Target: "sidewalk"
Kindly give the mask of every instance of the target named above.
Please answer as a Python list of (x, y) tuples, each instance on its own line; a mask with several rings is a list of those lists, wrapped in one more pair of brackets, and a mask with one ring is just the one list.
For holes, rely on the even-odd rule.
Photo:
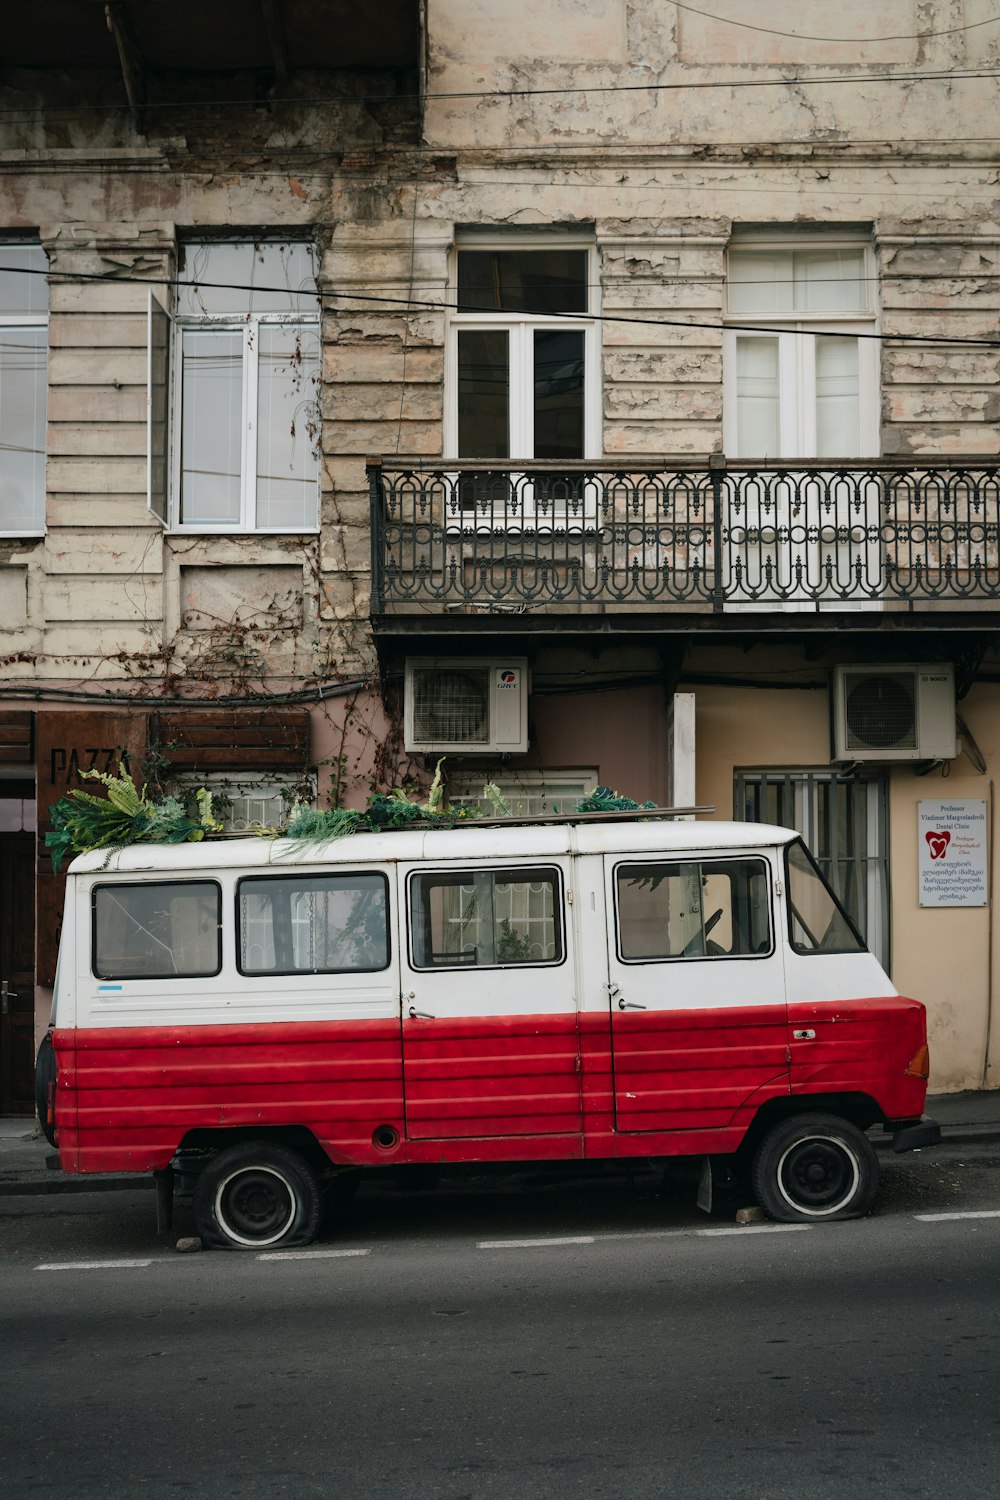
[[(0, 1195), (15, 1196), (67, 1192), (113, 1191), (153, 1187), (151, 1174), (97, 1174), (80, 1176), (50, 1169), (46, 1164), (52, 1150), (31, 1119), (5, 1119), (0, 1119)], [(925, 1112), (942, 1126), (943, 1145), (952, 1146), (1000, 1142), (1000, 1093), (999, 1089), (928, 1096)], [(888, 1146), (888, 1137), (876, 1134), (871, 1138), (877, 1147)]]

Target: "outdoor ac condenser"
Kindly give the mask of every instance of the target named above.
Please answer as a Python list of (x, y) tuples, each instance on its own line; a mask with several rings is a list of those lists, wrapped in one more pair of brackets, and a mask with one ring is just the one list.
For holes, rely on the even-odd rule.
[(833, 672), (833, 760), (847, 762), (910, 762), (953, 759), (958, 753), (953, 665), (947, 663), (838, 665)]
[(523, 754), (528, 748), (527, 706), (529, 683), (526, 658), (408, 658), (405, 667), (404, 742), (407, 752), (433, 754)]

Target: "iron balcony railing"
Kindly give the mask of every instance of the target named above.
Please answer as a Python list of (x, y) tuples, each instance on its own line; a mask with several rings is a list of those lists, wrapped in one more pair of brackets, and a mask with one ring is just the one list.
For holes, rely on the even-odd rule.
[(629, 463), (541, 463), (370, 461), (373, 614), (453, 609), (725, 611), (730, 608), (911, 609), (928, 605), (970, 606), (1000, 598), (1000, 467), (959, 463), (869, 461), (728, 463), (717, 455), (707, 460), (656, 465)]

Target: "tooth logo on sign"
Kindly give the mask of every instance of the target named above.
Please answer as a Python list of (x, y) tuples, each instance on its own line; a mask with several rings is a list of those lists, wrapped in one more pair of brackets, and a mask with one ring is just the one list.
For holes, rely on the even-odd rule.
[(929, 849), (931, 860), (937, 860), (944, 859), (951, 839), (951, 831), (945, 830), (943, 831), (928, 831), (925, 836)]

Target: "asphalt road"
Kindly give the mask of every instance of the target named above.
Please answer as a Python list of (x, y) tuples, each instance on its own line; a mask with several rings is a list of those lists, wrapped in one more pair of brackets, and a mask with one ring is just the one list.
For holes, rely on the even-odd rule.
[(350, 1215), (313, 1250), (275, 1259), (218, 1253), (182, 1255), (155, 1240), (151, 1199), (140, 1193), (32, 1201), (8, 1199), (0, 1216), (0, 1467), (4, 1493), (61, 1497), (359, 1497), (560, 1500), (562, 1496), (708, 1498), (996, 1496), (1000, 1482), (1000, 1160), (972, 1149), (889, 1162), (878, 1214), (859, 1223), (803, 1228), (733, 1226), (730, 1200), (709, 1221), (692, 1208), (687, 1189), (662, 1196), (654, 1177), (542, 1186), (528, 1175), (416, 1194), (363, 1191)]

